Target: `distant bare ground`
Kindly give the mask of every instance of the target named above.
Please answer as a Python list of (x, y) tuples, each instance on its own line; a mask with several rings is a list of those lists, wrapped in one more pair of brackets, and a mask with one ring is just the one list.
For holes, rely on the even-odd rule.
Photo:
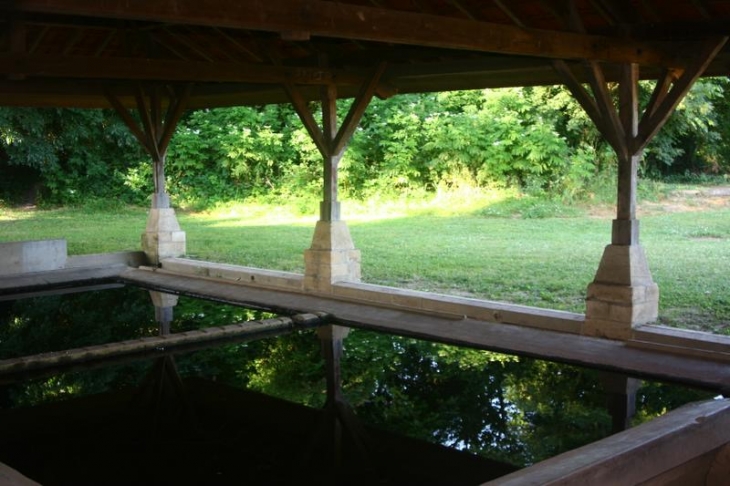
[(707, 188), (678, 190), (673, 192), (666, 198), (658, 202), (651, 202), (643, 201), (640, 205), (640, 212), (646, 213), (667, 212), (681, 212), (700, 211), (706, 209), (714, 209), (730, 207), (730, 186), (716, 186)]

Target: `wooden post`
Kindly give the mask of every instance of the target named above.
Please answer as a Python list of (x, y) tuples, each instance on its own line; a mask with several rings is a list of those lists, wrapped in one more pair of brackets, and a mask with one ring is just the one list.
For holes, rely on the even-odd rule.
[[(188, 84), (182, 87), (158, 86), (138, 87), (135, 98), (137, 111), (141, 120), (141, 128), (117, 97), (110, 92), (106, 93), (108, 100), (150, 156), (153, 164), (154, 191), (145, 232), (142, 235), (142, 247), (151, 263), (156, 265), (166, 258), (183, 256), (186, 251), (186, 238), (178, 223), (174, 210), (170, 206), (170, 199), (166, 190), (165, 175), (164, 171), (167, 149), (176, 127), (184, 111), (192, 90), (192, 85)], [(163, 114), (163, 99), (167, 102), (166, 110)]]
[(320, 218), (316, 225), (311, 247), (305, 251), (305, 274), (303, 284), (306, 290), (329, 293), (332, 288), (332, 284), (341, 281), (359, 281), (361, 273), (360, 264), (360, 251), (356, 250), (346, 223), (341, 220), (341, 211), (338, 199), (338, 166), (346, 147), (377, 88), (380, 79), (385, 69), (385, 64), (381, 63), (361, 89), (342, 124), (338, 128), (337, 117), (337, 90), (334, 84), (324, 85), (321, 90), (322, 128), (318, 126), (313, 115), (299, 89), (294, 84), (286, 84), (285, 88), (295, 109), (322, 156), (324, 166), (323, 199), (320, 205)]
[(586, 304), (586, 319), (582, 333), (616, 339), (630, 339), (634, 327), (655, 321), (658, 315), (659, 290), (651, 275), (644, 251), (639, 242), (639, 222), (636, 216), (637, 198), (637, 175), (644, 148), (663, 125), (694, 83), (728, 39), (724, 37), (707, 40), (697, 46), (695, 60), (680, 73), (667, 71), (657, 82), (653, 95), (643, 115), (639, 114), (638, 93), (639, 66), (635, 64), (621, 65), (621, 75), (618, 83), (619, 107), (615, 107), (601, 65), (596, 62), (588, 62), (586, 73), (591, 88), (590, 93), (578, 79), (569, 65), (563, 61), (554, 61), (554, 67), (563, 78), (566, 85), (617, 154), (618, 168), (616, 219), (612, 223), (611, 244), (606, 247), (594, 281), (588, 286)]
[(320, 207), (320, 221), (340, 221), (340, 205), (338, 199), (338, 166), (345, 149), (334, 153), (334, 149), (331, 145), (337, 134), (337, 92), (335, 84), (322, 87), (322, 111), (323, 125), (325, 138), (328, 142), (329, 148), (323, 155), (324, 162), (323, 173), (323, 200)]
[(636, 394), (641, 384), (640, 380), (619, 373), (601, 372), (600, 378), (605, 390), (606, 396), (606, 404), (608, 411), (612, 418), (612, 433), (617, 433), (626, 430), (631, 427), (631, 423), (636, 411)]

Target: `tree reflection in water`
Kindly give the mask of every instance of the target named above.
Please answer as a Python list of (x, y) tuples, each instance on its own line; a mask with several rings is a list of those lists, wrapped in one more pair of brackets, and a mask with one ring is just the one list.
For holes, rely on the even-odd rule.
[[(342, 364), (343, 394), (362, 423), (518, 465), (533, 463), (609, 435), (612, 421), (605, 408), (605, 395), (596, 371), (559, 364), (354, 329), (346, 339)], [(131, 287), (117, 290), (0, 302), (0, 359), (153, 335), (158, 331), (148, 293)], [(299, 332), (283, 337), (220, 346), (176, 357), (177, 367), (182, 377), (197, 376), (240, 388), (248, 388), (314, 408), (325, 404), (326, 384), (320, 346), (315, 332)], [(82, 373), (69, 373), (0, 387), (0, 408), (8, 409), (140, 385), (147, 364), (135, 363)], [(175, 311), (172, 333), (269, 316), (259, 312), (182, 297)], [(639, 389), (636, 422), (645, 421), (685, 403), (710, 397), (709, 393), (655, 383), (646, 383)]]

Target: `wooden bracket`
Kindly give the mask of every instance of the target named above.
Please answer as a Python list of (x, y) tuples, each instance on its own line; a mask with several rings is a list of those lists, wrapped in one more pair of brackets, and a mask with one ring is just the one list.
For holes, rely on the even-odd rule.
[(335, 115), (337, 94), (336, 85), (332, 84), (322, 87), (322, 104), (324, 129), (320, 128), (298, 87), (291, 83), (286, 83), (284, 87), (296, 111), (321, 154), (326, 158), (336, 157), (341, 155), (357, 127), (367, 107), (378, 89), (379, 83), (388, 63), (381, 62), (362, 86), (341, 126), (337, 127)]
[[(135, 94), (135, 99), (142, 126), (133, 118), (129, 111), (115, 94), (108, 90), (104, 93), (111, 105), (120, 116), (131, 132), (153, 159), (160, 160), (164, 157), (175, 129), (185, 109), (193, 87), (192, 83), (188, 83), (182, 86), (174, 87), (151, 86), (146, 88), (140, 84)], [(163, 93), (168, 99), (166, 110), (163, 115), (162, 105)]]
[(557, 60), (553, 62), (554, 69), (562, 76), (567, 87), (595, 124), (598, 129), (621, 158), (627, 158), (639, 154), (653, 138), (702, 73), (727, 41), (728, 37), (715, 37), (701, 42), (698, 47), (693, 62), (683, 69), (666, 70), (658, 80), (649, 103), (640, 119), (638, 111), (638, 94), (637, 85), (639, 76), (637, 64), (622, 64), (622, 71), (619, 83), (619, 107), (618, 112), (610, 95), (609, 85), (606, 81), (601, 64), (594, 61), (587, 62), (587, 77), (591, 92), (581, 83), (565, 61)]

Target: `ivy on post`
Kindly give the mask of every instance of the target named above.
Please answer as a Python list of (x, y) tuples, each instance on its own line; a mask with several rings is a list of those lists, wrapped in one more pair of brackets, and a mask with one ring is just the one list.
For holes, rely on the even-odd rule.
[(655, 321), (658, 315), (659, 288), (653, 280), (643, 248), (639, 242), (639, 222), (636, 214), (637, 170), (645, 147), (657, 133), (711, 61), (727, 41), (727, 37), (707, 39), (698, 45), (694, 61), (683, 69), (665, 71), (658, 81), (644, 113), (640, 116), (638, 97), (639, 65), (623, 63), (618, 83), (619, 107), (614, 105), (602, 66), (596, 60), (585, 63), (589, 90), (579, 80), (572, 68), (564, 61), (554, 61), (554, 67), (564, 80), (566, 85), (617, 154), (618, 165), (617, 204), (616, 218), (613, 222), (611, 244), (606, 247), (594, 280), (588, 287), (586, 303), (586, 318), (583, 334), (617, 339), (630, 339), (634, 327)]
[(286, 91), (296, 111), (323, 158), (324, 168), (323, 199), (320, 205), (320, 218), (316, 225), (311, 247), (305, 251), (305, 264), (304, 287), (308, 290), (324, 292), (330, 292), (333, 283), (341, 281), (359, 281), (361, 273), (360, 264), (360, 251), (356, 250), (346, 223), (341, 220), (340, 202), (338, 200), (338, 166), (345, 149), (366, 109), (375, 93), (382, 75), (385, 70), (385, 63), (381, 63), (361, 88), (342, 124), (338, 126), (337, 119), (337, 87), (332, 83), (324, 84), (321, 89), (322, 127), (318, 125), (300, 90), (292, 83), (285, 84)]
[(146, 229), (142, 236), (142, 246), (151, 264), (158, 265), (165, 258), (184, 256), (186, 249), (185, 233), (181, 230), (174, 211), (170, 206), (170, 199), (165, 187), (165, 162), (167, 150), (175, 129), (184, 111), (192, 90), (192, 83), (181, 86), (158, 85), (138, 86), (134, 96), (135, 105), (141, 124), (134, 119), (119, 97), (107, 90), (106, 96), (111, 105), (117, 112), (133, 134), (151, 157), (153, 165), (154, 191)]

